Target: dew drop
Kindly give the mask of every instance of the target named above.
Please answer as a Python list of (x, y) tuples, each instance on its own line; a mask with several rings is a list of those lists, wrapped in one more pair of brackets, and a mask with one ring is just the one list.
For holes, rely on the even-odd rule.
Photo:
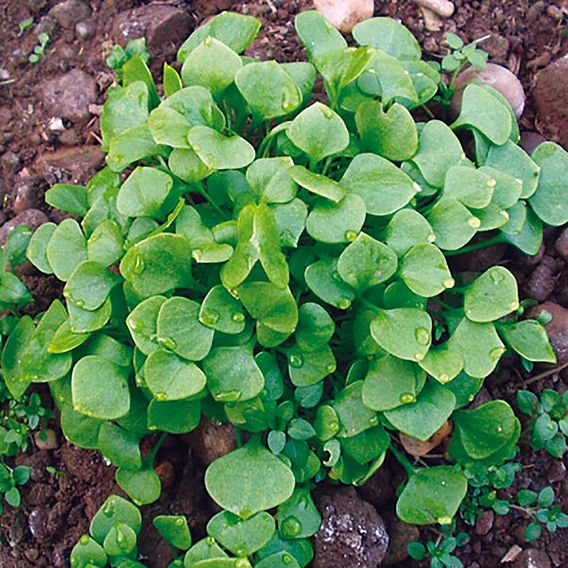
[(291, 538), (295, 537), (301, 533), (302, 526), (298, 518), (292, 515), (284, 519), (280, 526), (281, 534), (283, 538)]
[(422, 361), (424, 358), (424, 354), (419, 352), (417, 352), (416, 354), (415, 352), (414, 359), (417, 361)]
[(430, 243), (433, 243), (436, 239), (436, 235), (434, 233), (430, 233), (427, 237), (427, 241)]
[(213, 38), (211, 37), (213, 36), (208, 36), (204, 42), (206, 47), (211, 47)]
[(347, 230), (345, 233), (345, 239), (350, 242), (352, 242), (356, 240), (358, 235), (357, 236), (357, 232), (352, 230)]
[(133, 268), (133, 272), (136, 274), (140, 274), (144, 271), (145, 267), (145, 264), (143, 259), (141, 256), (137, 256), (135, 260)]
[(375, 426), (378, 425), (379, 421), (377, 416), (374, 416), (369, 419), (369, 423), (371, 426)]
[(503, 210), (501, 212), (500, 210), (500, 215), (504, 217), (507, 221), (510, 219), (510, 216), (508, 212)]
[(329, 374), (334, 373), (336, 369), (336, 365), (333, 363), (329, 363), (331, 364), (327, 365), (326, 369)]
[(334, 117), (334, 113), (330, 108), (326, 107), (325, 106), (322, 110), (324, 117), (329, 120), (333, 118)]
[(415, 402), (415, 396), (411, 393), (403, 393), (400, 397), (400, 402), (404, 404), (407, 404)]
[(292, 562), (292, 558), (290, 555), (286, 554), (285, 553), (282, 557), (282, 562), (285, 564), (291, 564)]
[(474, 216), (472, 216), (467, 220), (467, 224), (472, 228), (478, 229), (481, 225), (481, 223), (480, 219)]
[(491, 360), (495, 362), (499, 360), (502, 355), (505, 351), (506, 350), (502, 347), (498, 347), (491, 350), (489, 355)]
[(339, 423), (336, 421), (334, 421), (329, 423), (328, 428), (332, 431), (338, 431), (339, 429)]
[(166, 393), (163, 392), (159, 392), (155, 394), (155, 398), (159, 401), (164, 401), (168, 398), (167, 397)]
[(288, 113), (294, 110), (296, 106), (290, 96), (290, 94), (287, 90), (283, 93), (281, 105), (282, 110), (286, 113)]
[(443, 282), (444, 287), (447, 288), (453, 288), (455, 285), (455, 281), (453, 278), (449, 278)]
[(509, 308), (514, 311), (518, 309), (520, 306), (518, 302), (517, 301), (513, 301), (515, 302), (510, 303)]
[(351, 301), (349, 298), (345, 297), (341, 297), (338, 302), (338, 308), (344, 310), (348, 309), (351, 305)]
[(177, 520), (176, 518), (175, 524), (178, 526), (183, 526), (184, 524), (184, 520), (182, 518), (178, 518)]
[(239, 400), (242, 396), (241, 392), (236, 390), (233, 390), (220, 393), (215, 396), (216, 400), (222, 402), (224, 401), (229, 402), (234, 402)]
[(114, 513), (114, 506), (111, 504), (113, 503), (109, 503), (104, 507), (103, 512), (104, 515), (109, 517), (113, 515)]
[(501, 433), (503, 431), (503, 427), (501, 425), (497, 425), (496, 429), (498, 433)]
[(201, 312), (200, 317), (201, 322), (206, 325), (211, 326), (215, 324), (219, 321), (220, 317), (220, 313), (216, 310), (210, 308), (206, 308)]
[(303, 363), (303, 359), (301, 355), (297, 354), (292, 354), (289, 358), (289, 365), (295, 368), (299, 368), (302, 367)]
[(83, 300), (79, 299), (75, 300), (72, 300), (75, 305), (79, 308), (83, 308), (85, 306), (85, 302)]
[(437, 522), (442, 525), (446, 525), (451, 524), (452, 520), (452, 518), (450, 517), (441, 517), (437, 519)]
[(342, 279), (338, 271), (334, 271), (332, 274), (333, 281), (334, 280), (338, 282), (341, 282), (342, 280)]
[(209, 546), (213, 546), (216, 542), (214, 538), (209, 536), (210, 537), (206, 537), (206, 542)]
[(158, 343), (164, 347), (172, 351), (176, 349), (177, 345), (176, 341), (173, 339), (168, 337), (162, 338), (163, 337), (158, 337)]
[(413, 182), (413, 187), (417, 193), (418, 193), (422, 192), (422, 188), (417, 182)]
[(441, 373), (438, 378), (441, 383), (445, 383), (449, 382), (450, 378), (448, 374), (444, 373)]
[(80, 538), (80, 544), (85, 545), (89, 544), (90, 540), (89, 536), (85, 534)]
[(430, 334), (426, 328), (420, 327), (416, 329), (415, 334), (416, 340), (418, 344), (424, 346), (429, 344), (430, 340)]
[(234, 313), (231, 317), (232, 320), (237, 323), (241, 323), (245, 321), (245, 317), (244, 314), (240, 313)]
[(493, 178), (489, 178), (486, 183), (487, 187), (492, 188), (494, 188), (497, 184), (496, 180)]

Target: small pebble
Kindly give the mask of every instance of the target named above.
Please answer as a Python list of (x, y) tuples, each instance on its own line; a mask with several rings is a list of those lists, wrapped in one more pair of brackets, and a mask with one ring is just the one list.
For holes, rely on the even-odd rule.
[(54, 450), (59, 447), (59, 443), (57, 435), (55, 431), (51, 429), (46, 429), (39, 432), (34, 433), (34, 440), (37, 446), (41, 450)]
[(94, 37), (97, 31), (97, 26), (95, 21), (91, 20), (87, 20), (82, 22), (77, 23), (75, 30), (78, 36), (83, 39), (86, 40)]
[(565, 480), (567, 471), (565, 466), (563, 462), (559, 460), (555, 460), (549, 469), (547, 473), (547, 479), (549, 483), (553, 483), (560, 482)]
[(372, 17), (374, 10), (374, 4), (373, 0), (344, 0), (340, 1), (334, 0), (314, 0), (315, 7), (322, 12), (329, 22), (341, 31), (345, 33), (350, 33), (356, 24)]
[(475, 533), (480, 536), (485, 536), (490, 532), (493, 527), (495, 516), (494, 512), (491, 510), (487, 510), (482, 513), (478, 516), (475, 526)]
[(523, 551), (516, 559), (512, 565), (513, 568), (551, 568), (551, 563), (549, 557), (544, 551), (531, 548)]

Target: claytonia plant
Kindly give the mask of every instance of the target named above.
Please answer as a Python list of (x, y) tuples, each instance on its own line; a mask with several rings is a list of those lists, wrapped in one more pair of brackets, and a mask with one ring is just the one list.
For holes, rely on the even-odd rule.
[[(423, 59), (418, 42), (402, 24), (389, 18), (373, 18), (354, 27), (355, 48), (316, 11), (299, 14), (295, 24), (310, 61), (280, 64), (243, 55), (261, 26), (254, 17), (223, 12), (195, 31), (179, 49), (180, 73), (166, 65), (162, 98), (142, 57), (135, 55), (122, 68), (122, 86), (110, 94), (100, 121), (107, 166), (85, 186), (57, 184), (46, 193), (46, 202), (77, 217), (41, 226), (28, 243), (27, 258), (40, 270), (65, 282), (63, 301), (56, 300), (40, 318), (22, 317), (6, 341), (4, 371), (7, 387), (20, 397), (32, 383), (47, 383), (59, 407), (64, 435), (79, 447), (96, 448), (117, 468), (117, 484), (139, 505), (158, 500), (161, 483), (152, 466), (156, 450), (142, 459), (139, 441), (153, 432), (181, 434), (197, 428), (202, 416), (234, 425), (247, 443), (210, 464), (205, 476), (207, 491), (223, 510), (210, 521), (206, 559), (233, 557), (222, 566), (305, 566), (311, 557), (310, 539), (321, 523), (310, 490), (325, 478), (360, 486), (379, 469), (390, 450), (409, 472), (397, 504), (398, 517), (411, 524), (451, 523), (468, 487), (463, 468), (473, 463), (502, 464), (518, 441), (520, 425), (509, 405), (498, 399), (471, 410), (467, 407), (506, 352), (516, 352), (529, 361), (554, 361), (544, 328), (537, 321), (523, 319), (514, 275), (497, 265), (479, 274), (451, 272), (446, 257), (496, 242), (506, 242), (531, 255), (539, 250), (544, 225), (558, 226), (568, 221), (568, 201), (562, 180), (568, 170), (568, 154), (554, 143), (544, 143), (530, 156), (518, 146), (519, 130), (508, 102), (494, 89), (474, 83), (465, 88), (461, 112), (451, 126), (437, 119), (418, 124), (411, 113), (436, 95), (441, 74)], [(398, 432), (425, 442), (450, 419), (455, 426), (445, 465), (415, 468), (392, 441)], [(323, 79), (327, 103), (311, 101), (317, 75)], [(474, 139), (475, 153), (467, 156), (457, 134)]]

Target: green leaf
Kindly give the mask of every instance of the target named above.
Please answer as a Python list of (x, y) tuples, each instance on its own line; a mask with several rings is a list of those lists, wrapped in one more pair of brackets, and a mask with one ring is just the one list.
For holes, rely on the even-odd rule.
[(236, 347), (221, 347), (213, 349), (203, 362), (203, 368), (207, 377), (208, 388), (215, 400), (225, 402), (234, 402), (252, 399), (261, 392), (265, 384), (265, 379), (252, 354), (248, 348), (243, 346)]
[(69, 314), (69, 322), (71, 331), (75, 333), (88, 333), (102, 328), (110, 319), (112, 312), (112, 303), (109, 297), (101, 307), (93, 311), (89, 311), (78, 307), (70, 301), (67, 305), (67, 309)]
[(268, 543), (272, 537), (276, 529), (275, 521), (270, 514), (262, 511), (245, 520), (228, 511), (221, 511), (212, 517), (207, 525), (207, 533), (232, 553), (240, 557), (252, 555)]
[(308, 302), (299, 307), (299, 321), (295, 335), (296, 340), (300, 349), (307, 352), (317, 350), (327, 344), (332, 337), (335, 331), (335, 323), (328, 313), (323, 307), (316, 303)]
[(315, 436), (316, 434), (314, 429), (309, 422), (303, 419), (299, 418), (295, 418), (290, 421), (288, 426), (287, 433), (290, 437), (296, 440), (307, 440)]
[(112, 420), (122, 417), (128, 412), (130, 404), (130, 397), (128, 389), (128, 370), (98, 356), (86, 356), (79, 360), (73, 369), (72, 378), (73, 405), (75, 410), (92, 418)]
[(427, 217), (434, 231), (436, 243), (438, 247), (444, 250), (458, 250), (467, 244), (473, 237), (481, 225), (481, 220), (473, 215), (463, 204), (454, 199), (444, 198), (436, 203)]
[(183, 84), (179, 75), (175, 68), (172, 67), (166, 63), (164, 63), (163, 73), (163, 77), (164, 93), (167, 98), (171, 96), (183, 88)]
[(518, 436), (518, 422), (512, 409), (508, 404), (500, 400), (494, 400), (468, 411), (458, 411), (453, 416), (457, 436), (463, 448), (469, 457), (475, 460), (479, 460), (488, 458), (496, 453), (506, 445), (510, 444), (514, 437), (514, 444)]
[(289, 114), (298, 108), (302, 100), (302, 94), (293, 79), (282, 66), (274, 61), (254, 62), (241, 68), (236, 75), (235, 80), (236, 86), (247, 102), (253, 114), (265, 120), (272, 119)]
[(497, 184), (496, 180), (482, 170), (464, 166), (453, 166), (447, 171), (444, 186), (444, 196), (448, 198), (456, 199), (468, 207), (480, 209), (487, 207), (492, 199), (495, 187)]
[(366, 430), (353, 437), (341, 439), (341, 449), (344, 454), (352, 458), (362, 465), (367, 464), (371, 461), (381, 459), (385, 454), (391, 443), (391, 439), (387, 431), (380, 425)]
[(143, 469), (132, 471), (120, 468), (115, 473), (117, 483), (122, 490), (138, 505), (148, 505), (158, 500), (161, 492), (161, 484), (160, 479), (153, 469)]
[(308, 216), (306, 223), (306, 230), (313, 238), (321, 242), (333, 244), (348, 242), (354, 240), (365, 222), (366, 212), (364, 199), (358, 195), (347, 194), (338, 204), (322, 199), (318, 201)]
[(319, 512), (315, 506), (310, 494), (309, 490), (297, 488), (289, 499), (283, 503), (278, 508), (277, 515), (280, 537), (287, 538), (299, 539), (311, 537), (320, 529), (321, 523), (321, 517)]
[(366, 151), (374, 153), (394, 161), (401, 161), (411, 159), (418, 149), (418, 132), (414, 121), (408, 110), (396, 102), (384, 113), (382, 103), (375, 101), (369, 101), (360, 105), (356, 113), (356, 122), (361, 141), (362, 148)]
[(426, 123), (420, 134), (418, 151), (411, 161), (418, 167), (422, 175), (429, 184), (437, 188), (443, 187), (447, 172), (452, 166), (459, 165), (465, 156), (461, 144), (456, 136), (446, 124), (438, 120), (433, 120)]
[(290, 170), (294, 163), (292, 159), (288, 157), (278, 157), (276, 158), (265, 158), (254, 161), (248, 168), (246, 174), (246, 179), (252, 190), (258, 198), (262, 198), (268, 203), (288, 203), (295, 197), (297, 190), (296, 184), (290, 176)]
[(102, 455), (114, 465), (118, 467), (124, 467), (130, 469), (138, 469), (142, 466), (140, 447), (140, 439), (137, 435), (127, 431), (110, 422), (104, 422), (100, 427), (98, 439), (98, 448)]
[(257, 564), (256, 563), (256, 568), (299, 568), (300, 565), (294, 556), (287, 552), (283, 551), (271, 555), (264, 558)]
[(125, 216), (134, 217), (144, 216), (154, 218), (158, 218), (162, 217), (164, 213), (163, 208), (164, 203), (167, 199), (173, 187), (173, 181), (170, 176), (154, 168), (146, 167), (137, 167), (127, 179), (120, 189), (117, 198), (117, 207), (119, 212)]
[(388, 246), (361, 232), (352, 243), (347, 246), (338, 259), (337, 269), (342, 279), (355, 289), (361, 291), (367, 288), (388, 280), (396, 271), (398, 262), (396, 255)]
[(415, 363), (397, 358), (390, 355), (372, 360), (363, 385), (362, 398), (365, 405), (371, 409), (380, 412), (393, 409), (408, 403), (415, 402), (417, 396), (425, 382), (425, 374)]
[(541, 169), (537, 188), (535, 193), (529, 199), (530, 205), (539, 218), (548, 225), (559, 226), (568, 222), (567, 187), (565, 180), (565, 173), (568, 166), (568, 155), (562, 147), (552, 142), (544, 142), (532, 153), (532, 159)]
[(218, 505), (246, 520), (256, 513), (270, 509), (279, 505), (291, 497), (295, 486), (295, 480), (292, 471), (283, 462), (263, 447), (250, 444), (225, 455), (214, 462), (208, 468), (205, 475), (205, 484), (208, 492)]
[(165, 348), (188, 360), (195, 361), (201, 360), (209, 353), (213, 340), (214, 331), (202, 323), (198, 318), (201, 306), (197, 303), (184, 297), (173, 297), (162, 304), (157, 320), (157, 342)]
[(420, 367), (424, 369), (428, 374), (443, 384), (447, 383), (452, 380), (463, 370), (464, 364), (463, 358), (457, 353), (447, 348), (445, 344), (430, 349), (423, 360), (419, 362)]
[(181, 515), (160, 515), (153, 518), (153, 523), (165, 540), (176, 548), (183, 550), (187, 550), (191, 547), (192, 541), (189, 527), (186, 518)]
[(375, 17), (359, 23), (353, 28), (353, 36), (355, 40), (359, 45), (370, 46), (380, 49), (392, 56), (403, 61), (417, 61), (421, 59), (422, 53), (419, 43), (409, 30), (401, 23), (395, 19), (384, 17)]
[(482, 84), (469, 83), (464, 90), (461, 107), (461, 112), (451, 128), (456, 129), (466, 126), (475, 128), (488, 138), (493, 144), (502, 145), (506, 143), (510, 137), (512, 128), (510, 110), (487, 89)]
[(289, 169), (289, 174), (292, 179), (301, 186), (313, 193), (337, 203), (341, 201), (345, 197), (346, 193), (345, 189), (338, 183), (333, 180), (322, 175), (313, 173), (302, 166), (294, 166)]
[(371, 333), (376, 342), (387, 352), (402, 359), (413, 361), (421, 361), (429, 350), (431, 343), (432, 320), (427, 312), (414, 308), (398, 308), (390, 310), (379, 310), (376, 317), (371, 324)]
[(337, 364), (333, 352), (327, 344), (318, 349), (305, 352), (298, 348), (292, 348), (288, 354), (288, 367), (291, 383), (298, 387), (308, 387), (321, 381), (336, 370)]
[(277, 332), (290, 335), (295, 329), (298, 323), (298, 307), (289, 289), (281, 289), (268, 282), (251, 282), (241, 285), (238, 289), (238, 297), (252, 317), (260, 323)]
[(367, 213), (384, 216), (394, 213), (409, 203), (419, 189), (409, 176), (389, 161), (374, 154), (364, 153), (356, 156), (350, 164), (341, 180), (341, 184), (350, 192), (360, 196), (365, 202)]
[(500, 146), (491, 145), (485, 164), (522, 181), (522, 190), (521, 197), (524, 199), (531, 197), (536, 191), (540, 174), (540, 168), (528, 154), (521, 148), (511, 141), (509, 139), (504, 145)]
[(432, 228), (426, 219), (419, 213), (413, 209), (403, 209), (394, 214), (386, 229), (386, 242), (391, 249), (399, 256), (403, 256), (415, 245), (431, 243), (436, 239)]
[(115, 221), (109, 219), (99, 224), (87, 241), (87, 251), (89, 260), (108, 266), (112, 265), (122, 257), (124, 251), (123, 238), (120, 228)]
[(141, 81), (145, 83), (148, 89), (151, 106), (157, 106), (160, 101), (153, 77), (143, 57), (148, 57), (144, 44), (144, 48), (142, 53), (129, 54), (128, 45), (125, 50), (129, 58), (121, 68), (123, 85), (127, 87), (137, 81)]
[(158, 349), (149, 355), (144, 365), (144, 375), (146, 384), (158, 401), (174, 401), (188, 398), (201, 392), (205, 387), (207, 379), (203, 372), (192, 362), (183, 359), (175, 354), (163, 349)]
[(74, 546), (71, 552), (70, 561), (73, 566), (79, 568), (84, 568), (90, 566), (106, 566), (108, 557), (101, 545), (89, 537), (87, 534), (82, 535)]
[(54, 231), (47, 245), (46, 256), (48, 263), (59, 280), (66, 281), (81, 262), (87, 260), (87, 247), (86, 240), (77, 221), (73, 219), (64, 219), (57, 227)]
[(523, 202), (519, 201), (516, 206), (509, 210), (510, 218), (509, 223), (504, 226), (501, 230), (501, 234), (505, 241), (510, 243), (523, 252), (528, 255), (537, 255), (543, 238), (543, 224), (539, 217), (529, 208)]
[(542, 533), (542, 527), (535, 521), (528, 524), (525, 530), (525, 539), (528, 543), (539, 539)]
[(153, 398), (148, 405), (147, 414), (148, 429), (162, 431), (174, 434), (182, 434), (190, 432), (198, 427), (201, 417), (201, 404), (199, 400), (159, 401)]
[(205, 24), (196, 29), (182, 45), (179, 49), (177, 56), (179, 62), (184, 62), (190, 52), (197, 47), (208, 37), (212, 37), (220, 41), (238, 53), (244, 52), (253, 41), (260, 29), (261, 24), (259, 20), (253, 17), (233, 12), (222, 12), (211, 19)]
[(93, 311), (102, 306), (109, 296), (112, 289), (121, 279), (110, 271), (103, 265), (97, 262), (91, 261), (85, 261), (78, 265), (69, 278), (64, 289), (64, 295), (67, 299), (78, 307), (89, 311)]
[(302, 200), (296, 198), (288, 203), (273, 206), (272, 209), (280, 238), (281, 247), (288, 247), (297, 248), (299, 239), (305, 228), (308, 211), (307, 207)]
[(31, 238), (26, 252), (26, 256), (35, 267), (45, 274), (52, 274), (53, 271), (47, 258), (47, 247), (50, 240), (57, 227), (54, 223), (48, 222), (37, 228)]
[(351, 305), (356, 296), (355, 290), (342, 280), (337, 269), (338, 259), (330, 258), (320, 260), (308, 266), (305, 271), (305, 280), (310, 290), (319, 298), (325, 302), (335, 307), (346, 311)]
[(103, 149), (107, 148), (111, 140), (122, 133), (132, 128), (141, 126), (146, 123), (149, 113), (149, 96), (147, 87), (145, 83), (141, 81), (137, 81), (124, 88), (118, 90), (110, 95), (103, 108), (101, 119), (101, 131), (103, 139)]
[(60, 326), (54, 335), (48, 347), (48, 351), (51, 353), (63, 353), (70, 351), (83, 344), (90, 336), (90, 334), (79, 334), (72, 331), (69, 320), (67, 320)]
[(64, 211), (80, 216), (84, 216), (88, 209), (87, 195), (86, 188), (80, 185), (62, 184), (55, 184), (45, 193), (45, 201), (50, 205)]
[(245, 326), (245, 317), (241, 303), (237, 300), (220, 284), (211, 288), (202, 303), (199, 313), (199, 320), (203, 325), (226, 334), (238, 334), (242, 332)]
[(322, 103), (316, 102), (298, 115), (292, 122), (287, 130), (287, 134), (291, 141), (307, 155), (312, 162), (319, 162), (324, 158), (343, 151), (349, 145), (349, 133), (341, 117), (331, 109)]
[(72, 406), (65, 404), (61, 404), (61, 427), (64, 435), (68, 441), (82, 448), (93, 449), (98, 449), (98, 437), (100, 428), (103, 422), (99, 420), (86, 416), (73, 410)]
[(413, 246), (404, 256), (401, 261), (399, 271), (400, 276), (411, 291), (419, 295), (427, 298), (436, 296), (449, 288), (453, 287), (455, 283), (450, 272), (445, 258), (443, 254), (437, 246), (428, 243)]
[(210, 35), (189, 53), (185, 59), (181, 71), (181, 77), (186, 86), (202, 86), (210, 89), (214, 97), (220, 97), (228, 86), (233, 82), (236, 74), (242, 66), (242, 62), (239, 56), (232, 49)]
[(148, 127), (156, 143), (170, 146), (174, 148), (189, 148), (189, 144), (187, 138), (191, 126), (184, 116), (172, 108), (165, 106), (161, 106), (151, 111), (148, 121)]
[(312, 10), (300, 12), (295, 19), (295, 25), (296, 31), (299, 37), (307, 51), (310, 59), (316, 61), (325, 55), (343, 49), (347, 47), (347, 43), (339, 31), (328, 22), (320, 12)]
[(25, 383), (34, 382), (50, 382), (58, 379), (66, 375), (72, 366), (72, 358), (70, 353), (54, 354), (49, 353), (48, 348), (50, 343), (58, 329), (67, 320), (67, 315), (60, 301), (56, 299), (44, 314), (29, 340), (19, 363), (19, 380)]
[(194, 126), (189, 133), (188, 138), (193, 150), (204, 164), (212, 170), (218, 170), (239, 169), (245, 167), (253, 162), (255, 158), (255, 150), (246, 140), (236, 135), (229, 137), (224, 136), (212, 128), (205, 126)]
[(464, 361), (464, 371), (473, 378), (483, 378), (489, 375), (496, 367), (505, 350), (504, 346), (496, 332), (495, 327), (492, 323), (476, 323), (464, 317), (448, 341), (449, 349), (461, 355)]
[(456, 400), (452, 392), (435, 381), (428, 381), (418, 396), (416, 401), (385, 412), (385, 416), (394, 427), (405, 434), (422, 441), (426, 441), (440, 429), (455, 409)]
[(187, 286), (191, 280), (191, 251), (187, 239), (181, 236), (168, 233), (163, 233), (148, 238), (131, 247), (123, 258), (120, 265), (120, 272), (140, 296), (147, 297), (169, 291), (175, 288)]
[(215, 102), (211, 93), (207, 88), (200, 86), (193, 86), (182, 89), (171, 96), (161, 103), (161, 108), (174, 110), (181, 115), (188, 122), (190, 126), (208, 126), (219, 131), (223, 130), (225, 126), (225, 117)]
[(464, 308), (467, 318), (475, 322), (489, 322), (494, 321), (518, 309), (519, 303), (517, 283), (513, 274), (504, 267), (494, 266), (485, 271), (470, 285), (464, 295)]
[(434, 523), (449, 524), (456, 513), (467, 491), (467, 481), (465, 476), (458, 468), (447, 466), (436, 466), (420, 469), (411, 476), (407, 485), (398, 499), (396, 509), (398, 517), (404, 522), (411, 524), (425, 525)]
[(35, 327), (32, 320), (29, 316), (23, 316), (16, 325), (5, 342), (2, 352), (1, 363), (3, 377), (9, 392), (14, 398), (19, 399), (28, 388), (30, 381), (24, 379), (21, 375), (20, 367), (21, 359), (35, 330)]
[(376, 413), (364, 405), (362, 398), (363, 381), (357, 381), (350, 384), (339, 393), (334, 401), (333, 406), (339, 418), (340, 428), (337, 434), (338, 438), (349, 438), (355, 436), (368, 429), (378, 424), (378, 420)]
[(504, 326), (500, 330), (506, 343), (524, 358), (530, 361), (539, 362), (555, 363), (557, 360), (556, 356), (551, 346), (545, 329), (540, 323), (535, 320), (524, 320), (511, 325)]
[(164, 296), (154, 296), (145, 300), (136, 306), (126, 319), (126, 323), (128, 327), (135, 344), (143, 354), (148, 355), (160, 347), (157, 341), (157, 319), (161, 307), (166, 300)]

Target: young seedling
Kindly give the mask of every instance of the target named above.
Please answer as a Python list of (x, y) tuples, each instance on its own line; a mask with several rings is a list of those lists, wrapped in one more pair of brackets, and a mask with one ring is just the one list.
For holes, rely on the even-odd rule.
[(15, 508), (19, 507), (21, 500), (21, 496), (18, 487), (25, 484), (29, 481), (32, 472), (28, 466), (18, 466), (13, 469), (0, 461), (0, 516), (3, 511), (3, 501)]
[(146, 64), (149, 64), (150, 56), (147, 50), (145, 38), (140, 38), (138, 39), (130, 40), (127, 44), (125, 48), (117, 44), (113, 46), (109, 55), (106, 60), (106, 62), (109, 68), (115, 71), (117, 83), (120, 85), (122, 83), (123, 73), (123, 68), (126, 63), (135, 56), (139, 56)]
[(562, 512), (561, 507), (553, 504), (555, 496), (553, 488), (549, 486), (542, 489), (539, 493), (529, 490), (520, 490), (516, 496), (517, 505), (511, 506), (522, 511), (532, 520), (525, 529), (525, 539), (529, 542), (539, 539), (542, 533), (543, 527), (553, 534), (559, 528), (568, 528), (568, 515)]
[(46, 32), (42, 32), (38, 34), (38, 44), (34, 48), (32, 53), (28, 57), (29, 62), (33, 64), (37, 64), (41, 62), (45, 55), (45, 51), (51, 40), (50, 36)]
[(462, 568), (463, 564), (459, 558), (454, 554), (457, 548), (465, 545), (470, 539), (469, 534), (462, 532), (456, 535), (455, 532), (456, 528), (455, 523), (441, 529), (435, 541), (429, 540), (425, 545), (419, 542), (412, 542), (406, 545), (410, 556), (414, 560), (421, 561), (430, 558), (430, 568)]
[(26, 31), (32, 27), (34, 22), (34, 19), (35, 18), (31, 17), (26, 19), (19, 22), (19, 32), (18, 36), (22, 36), (25, 32)]

